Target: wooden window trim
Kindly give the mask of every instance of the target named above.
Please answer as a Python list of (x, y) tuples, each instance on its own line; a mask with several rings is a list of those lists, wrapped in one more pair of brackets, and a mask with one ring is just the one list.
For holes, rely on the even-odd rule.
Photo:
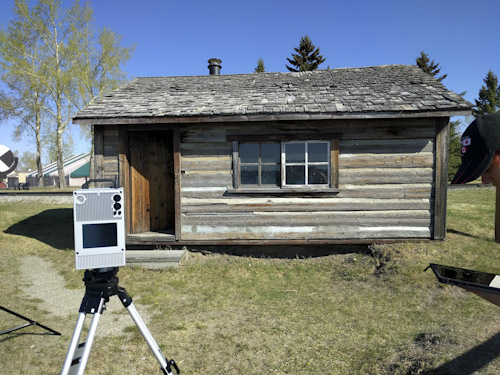
[(330, 188), (334, 189), (338, 189), (339, 185), (339, 142), (340, 144), (339, 138), (335, 138), (330, 140)]
[(317, 140), (322, 141), (326, 141), (334, 139), (342, 139), (342, 133), (323, 133), (319, 134), (313, 133), (291, 133), (289, 134), (277, 134), (255, 135), (246, 135), (242, 134), (234, 135), (227, 135), (226, 138), (228, 142), (264, 142), (271, 142), (304, 141)]
[[(310, 195), (337, 194), (339, 191), (339, 144), (342, 137), (341, 133), (324, 133), (320, 134), (298, 134), (244, 135), (229, 135), (225, 138), (232, 143), (233, 188), (227, 191), (228, 194), (267, 194), (271, 195), (275, 194), (279, 195), (284, 194), (300, 195), (305, 194)], [(259, 186), (257, 187), (241, 186), (239, 158), (239, 142), (258, 143), (267, 143), (280, 142), (283, 148), (284, 142), (292, 142), (294, 141), (306, 141), (310, 142), (317, 141), (330, 141), (329, 162), (330, 168), (329, 185), (308, 185), (295, 187), (292, 185), (282, 185), (278, 187)], [(284, 164), (282, 161), (281, 166), (281, 178), (283, 178), (283, 172)], [(283, 150), (281, 155), (283, 158)]]
[(296, 196), (327, 195), (338, 194), (341, 190), (337, 188), (330, 188), (326, 187), (322, 188), (312, 188), (308, 187), (304, 188), (281, 188), (248, 188), (228, 189), (224, 195), (266, 195), (287, 196), (292, 195)]

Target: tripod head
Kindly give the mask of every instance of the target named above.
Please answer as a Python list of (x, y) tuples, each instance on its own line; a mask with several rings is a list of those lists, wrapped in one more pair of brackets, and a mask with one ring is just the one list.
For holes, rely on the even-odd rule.
[(118, 279), (117, 275), (119, 268), (114, 266), (113, 268), (97, 269), (87, 270), (85, 271), (83, 280), (85, 284), (86, 290), (85, 295), (89, 297), (105, 298), (108, 302), (110, 297), (118, 293)]
[(117, 266), (113, 268), (95, 269), (87, 270), (85, 271), (83, 280), (85, 285), (85, 294), (79, 311), (83, 311), (87, 313), (94, 313), (99, 306), (99, 302), (102, 298), (106, 302), (108, 302), (111, 296), (116, 295), (121, 291), (118, 285), (119, 280), (117, 274), (119, 269)]

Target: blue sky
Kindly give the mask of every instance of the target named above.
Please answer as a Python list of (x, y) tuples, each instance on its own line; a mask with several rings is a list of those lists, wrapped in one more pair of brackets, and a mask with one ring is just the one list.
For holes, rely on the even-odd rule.
[[(500, 76), (500, 0), (418, 0), (366, 0), (338, 1), (316, 0), (303, 1), (261, 0), (244, 1), (232, 0), (92, 0), (96, 27), (106, 26), (123, 36), (122, 46), (136, 45), (135, 53), (124, 68), (130, 78), (140, 76), (176, 76), (208, 74), (207, 59), (214, 57), (222, 59), (222, 74), (252, 73), (260, 57), (264, 59), (267, 72), (286, 72), (285, 64), (302, 37), (307, 34), (327, 60), (320, 68), (356, 67), (393, 64), (415, 64), (416, 57), (423, 51), (440, 64), (442, 73), (449, 74), (443, 83), (447, 88), (458, 93), (467, 91), (465, 98), (474, 103), (488, 70)], [(21, 153), (33, 147), (27, 142), (16, 143), (11, 138), (14, 123), (0, 123), (0, 143)], [(0, 28), (5, 29), (13, 16), (13, 0), (0, 0)], [(75, 152), (85, 152), (91, 147), (87, 142), (76, 142)], [(76, 125), (73, 130), (75, 141), (80, 137)], [(65, 6), (71, 2), (64, 0)]]

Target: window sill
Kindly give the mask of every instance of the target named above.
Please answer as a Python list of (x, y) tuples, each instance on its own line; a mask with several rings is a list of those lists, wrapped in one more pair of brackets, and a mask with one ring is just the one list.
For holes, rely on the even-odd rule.
[(309, 196), (314, 195), (335, 195), (339, 193), (341, 189), (335, 188), (241, 188), (237, 189), (228, 189), (224, 195), (273, 195), (300, 196), (305, 195)]

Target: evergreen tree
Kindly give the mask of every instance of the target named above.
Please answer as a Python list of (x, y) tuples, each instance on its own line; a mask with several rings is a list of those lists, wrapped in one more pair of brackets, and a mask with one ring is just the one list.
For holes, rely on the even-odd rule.
[(326, 60), (320, 53), (320, 49), (315, 47), (315, 46), (306, 34), (304, 37), (302, 37), (298, 48), (293, 48), (296, 53), (292, 53), (292, 58), (287, 58), (288, 62), (293, 66), (286, 65), (287, 69), (292, 72), (306, 71), (310, 71), (317, 70), (319, 65)]
[(254, 73), (261, 73), (265, 72), (264, 60), (261, 58), (259, 58), (257, 67), (255, 68)]
[(498, 82), (498, 78), (490, 69), (484, 80), (486, 86), (482, 86), (479, 92), (479, 100), (475, 100), (477, 108), (475, 112), (480, 115), (484, 114), (488, 114), (500, 112), (500, 87)]
[(451, 181), (458, 170), (461, 164), (461, 148), (460, 137), (461, 135), (458, 130), (461, 122), (459, 119), (455, 121), (450, 121), (449, 151), (448, 177), (449, 181)]
[[(451, 181), (461, 165), (461, 148), (459, 128), (461, 123), (460, 119), (454, 121), (450, 121), (449, 159), (448, 170), (448, 179)], [(447, 77), (447, 74), (437, 77), (440, 72), (441, 68), (439, 67), (439, 63), (435, 63), (435, 61), (429, 59), (429, 56), (422, 51), (416, 61), (416, 65), (426, 73), (434, 77), (438, 81), (440, 82)], [(459, 96), (464, 96), (467, 92), (462, 92)]]
[(447, 77), (447, 74), (442, 75), (441, 77), (437, 77), (441, 69), (439, 66), (439, 63), (435, 63), (434, 60), (431, 61), (428, 56), (428, 55), (421, 51), (420, 55), (416, 60), (416, 65), (425, 72), (433, 76), (436, 80), (440, 82)]

